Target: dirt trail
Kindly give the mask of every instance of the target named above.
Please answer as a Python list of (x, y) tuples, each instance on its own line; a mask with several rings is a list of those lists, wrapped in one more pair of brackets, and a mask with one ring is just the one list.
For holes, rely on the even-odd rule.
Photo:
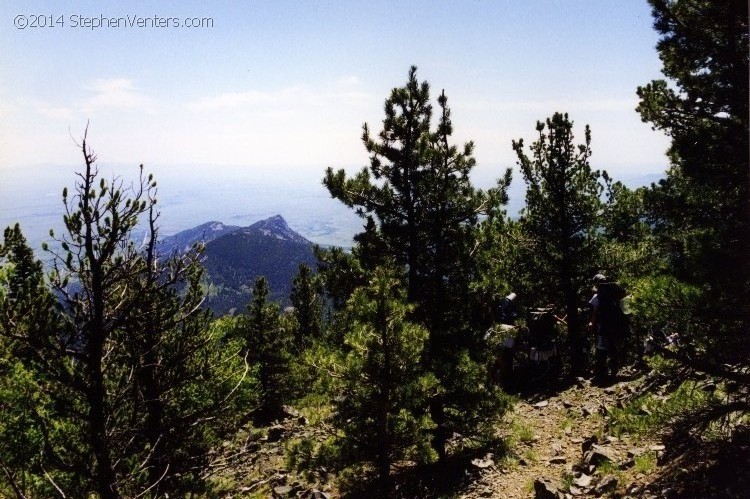
[[(736, 440), (711, 443), (696, 440), (685, 447), (682, 437), (663, 433), (667, 449), (660, 437), (622, 434), (614, 435), (609, 423), (613, 408), (629, 406), (626, 413), (653, 414), (654, 406), (646, 403), (637, 408), (630, 405), (638, 395), (656, 390), (655, 401), (665, 401), (670, 398), (669, 390), (680, 378), (665, 377), (655, 371), (648, 374), (628, 372), (631, 377), (605, 388), (592, 386), (589, 381), (580, 379), (572, 386), (550, 396), (521, 398), (497, 430), (507, 446), (503, 455), (474, 455), (458, 462), (459, 466), (432, 470), (404, 468), (398, 478), (396, 497), (411, 498), (429, 497), (570, 499), (604, 497), (660, 499), (704, 497), (714, 499), (749, 497), (750, 484), (746, 471), (750, 465), (750, 434), (739, 432)], [(290, 471), (288, 449), (303, 437), (321, 442), (333, 431), (323, 420), (312, 422), (291, 407), (286, 418), (267, 428), (239, 433), (234, 441), (227, 442), (212, 466), (220, 470), (214, 478), (215, 488), (210, 497), (235, 498), (267, 498), (333, 499), (341, 496), (337, 479), (332, 470), (321, 468), (300, 472)], [(377, 498), (378, 494), (366, 488), (356, 494), (352, 489), (347, 497)], [(717, 389), (716, 382), (705, 377), (701, 390)]]
[[(510, 447), (508, 455), (481, 470), (480, 476), (461, 497), (470, 498), (506, 498), (551, 497), (593, 497), (608, 496), (617, 491), (622, 494), (629, 493), (637, 497), (644, 497), (642, 484), (649, 478), (634, 468), (633, 455), (652, 452), (655, 458), (659, 450), (657, 442), (640, 439), (636, 441), (625, 434), (619, 439), (607, 434), (608, 410), (633, 394), (637, 382), (621, 382), (606, 388), (593, 387), (587, 380), (579, 380), (574, 386), (554, 396), (547, 398), (519, 401), (508, 416), (502, 432)], [(584, 462), (602, 463), (601, 456), (586, 456), (582, 448), (590, 448), (595, 437), (597, 449), (611, 458), (610, 464), (597, 468)], [(535, 491), (534, 482), (540, 479), (546, 480), (545, 489), (552, 495), (545, 495), (544, 491)]]

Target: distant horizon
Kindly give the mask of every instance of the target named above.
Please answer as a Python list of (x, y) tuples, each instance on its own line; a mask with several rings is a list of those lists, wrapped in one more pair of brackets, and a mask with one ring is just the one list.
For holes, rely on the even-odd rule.
[[(316, 173), (295, 171), (291, 176), (277, 168), (247, 168), (241, 176), (226, 167), (207, 167), (186, 177), (177, 169), (167, 166), (150, 168), (144, 164), (145, 173), (153, 173), (159, 189), (157, 206), (163, 214), (159, 222), (161, 236), (167, 237), (211, 221), (232, 225), (246, 226), (277, 214), (282, 215), (291, 228), (316, 244), (351, 247), (353, 236), (362, 230), (362, 219), (338, 200), (332, 199), (322, 184), (323, 169)], [(61, 194), (64, 186), (71, 190), (76, 179), (74, 172), (80, 170), (80, 165), (59, 165), (37, 165), (32, 172), (23, 167), (14, 167), (0, 187), (0, 229), (18, 222), (33, 248), (38, 251), (42, 242), (49, 240), (48, 234), (50, 227), (59, 233), (62, 229), (63, 208)], [(506, 209), (510, 217), (517, 216), (525, 201), (525, 184), (519, 172), (515, 172), (509, 191), (510, 199)], [(120, 165), (102, 162), (100, 171), (106, 179), (113, 173), (129, 183), (137, 177), (138, 165)], [(655, 172), (624, 178), (613, 177), (631, 188), (646, 185), (664, 177), (664, 173)], [(495, 178), (471, 179), (476, 187), (484, 189), (492, 187), (502, 171), (498, 168)]]

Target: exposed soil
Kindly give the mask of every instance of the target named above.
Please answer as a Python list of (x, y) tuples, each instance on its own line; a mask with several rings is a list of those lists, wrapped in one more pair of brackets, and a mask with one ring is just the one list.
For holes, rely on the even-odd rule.
[[(417, 469), (407, 466), (397, 470), (394, 482), (397, 497), (526, 498), (556, 498), (631, 497), (635, 498), (750, 497), (750, 484), (745, 476), (750, 460), (750, 437), (743, 433), (732, 444), (707, 447), (698, 442), (682, 442), (684, 449), (665, 433), (651, 437), (623, 434), (616, 438), (609, 426), (609, 413), (613, 407), (622, 407), (649, 385), (653, 385), (655, 379), (643, 376), (623, 376), (610, 386), (598, 387), (580, 378), (570, 387), (547, 396), (534, 395), (521, 397), (497, 431), (508, 447), (459, 456), (442, 468)], [(231, 446), (236, 456), (219, 475), (227, 483), (223, 497), (279, 497), (332, 498), (341, 496), (334, 474), (324, 469), (302, 474), (286, 470), (285, 448), (303, 436), (323, 440), (331, 429), (324, 424), (311, 425), (298, 413), (291, 408), (286, 419), (263, 432), (244, 436)], [(364, 485), (346, 497), (379, 497), (370, 487)]]
[[(606, 388), (595, 387), (587, 380), (579, 379), (575, 385), (559, 394), (544, 398), (535, 398), (518, 401), (501, 432), (511, 446), (507, 457), (485, 472), (462, 497), (522, 498), (536, 496), (535, 481), (544, 481), (550, 493), (573, 497), (592, 497), (624, 492), (627, 485), (648, 483), (649, 475), (634, 470), (633, 456), (651, 452), (655, 458), (662, 448), (652, 439), (635, 439), (625, 435), (621, 439), (608, 434), (607, 424), (609, 408), (621, 404), (635, 393), (635, 382), (623, 381)], [(585, 464), (585, 450), (593, 447), (594, 441), (603, 454), (610, 454), (612, 466), (605, 467), (606, 473), (592, 464)], [(606, 478), (610, 485), (602, 490), (596, 488)], [(610, 476), (617, 480), (616, 484), (612, 483)]]

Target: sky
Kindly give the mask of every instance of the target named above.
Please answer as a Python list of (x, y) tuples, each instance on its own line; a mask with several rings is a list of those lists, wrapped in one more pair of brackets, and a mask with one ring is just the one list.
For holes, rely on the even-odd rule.
[[(557, 111), (568, 112), (582, 141), (584, 123), (592, 128), (592, 165), (623, 179), (665, 171), (668, 139), (642, 122), (636, 112), (636, 87), (661, 76), (651, 15), (645, 0), (367, 1), (130, 2), (114, 1), (38, 2), (4, 0), (0, 6), (0, 173), (41, 165), (74, 165), (81, 162), (75, 143), (89, 122), (89, 141), (103, 162), (126, 165), (147, 163), (189, 175), (215, 170), (243, 172), (249, 170), (319, 179), (325, 166), (358, 168), (368, 163), (360, 138), (363, 122), (378, 130), (383, 117), (383, 103), (391, 88), (405, 84), (410, 65), (417, 65), (419, 79), (429, 81), (434, 100), (444, 88), (452, 112), (455, 142), (475, 141), (476, 177), (491, 180), (516, 162), (510, 141), (523, 137), (529, 144), (535, 137), (535, 124)], [(201, 27), (174, 27), (189, 18), (209, 24)]]

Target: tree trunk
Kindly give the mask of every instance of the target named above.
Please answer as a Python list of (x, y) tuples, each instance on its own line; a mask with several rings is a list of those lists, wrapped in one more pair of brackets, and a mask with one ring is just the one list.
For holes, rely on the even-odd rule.
[[(153, 486), (162, 478), (164, 471), (164, 458), (162, 436), (162, 404), (160, 398), (156, 372), (157, 360), (155, 352), (155, 342), (152, 338), (147, 344), (144, 360), (142, 382), (144, 390), (146, 417), (144, 431), (152, 453), (149, 465), (149, 477), (148, 482), (149, 486)], [(158, 496), (160, 486), (156, 485), (152, 490), (154, 496)]]
[(88, 407), (89, 440), (97, 465), (95, 476), (99, 493), (102, 499), (119, 499), (115, 473), (112, 464), (106, 429), (106, 390), (102, 363), (104, 354), (104, 347), (108, 334), (105, 324), (105, 293), (103, 260), (94, 247), (94, 228), (97, 222), (94, 218), (94, 211), (90, 204), (92, 184), (94, 178), (93, 167), (94, 158), (88, 153), (85, 138), (82, 147), (86, 163), (81, 210), (85, 229), (85, 256), (90, 266), (91, 283), (90, 302), (92, 315), (91, 321), (86, 329), (87, 334), (86, 343), (89, 384), (86, 392)]
[(389, 490), (390, 458), (389, 460), (390, 440), (388, 425), (388, 416), (390, 407), (391, 377), (391, 342), (388, 333), (387, 305), (385, 296), (381, 295), (378, 307), (378, 324), (381, 334), (381, 339), (384, 357), (384, 362), (382, 367), (380, 383), (380, 393), (377, 412), (378, 452), (377, 464), (379, 472), (380, 485), (383, 497), (387, 497)]
[(103, 347), (100, 338), (90, 338), (90, 360), (89, 374), (91, 383), (87, 395), (89, 410), (88, 414), (90, 434), (90, 444), (97, 463), (96, 478), (98, 492), (102, 499), (115, 499), (119, 497), (110, 452), (106, 431), (106, 412), (105, 407), (106, 393), (102, 368), (102, 355)]
[(444, 407), (442, 401), (435, 398), (431, 404), (430, 411), (436, 427), (433, 433), (433, 447), (437, 453), (439, 462), (444, 463), (447, 456), (447, 432), (445, 418)]

